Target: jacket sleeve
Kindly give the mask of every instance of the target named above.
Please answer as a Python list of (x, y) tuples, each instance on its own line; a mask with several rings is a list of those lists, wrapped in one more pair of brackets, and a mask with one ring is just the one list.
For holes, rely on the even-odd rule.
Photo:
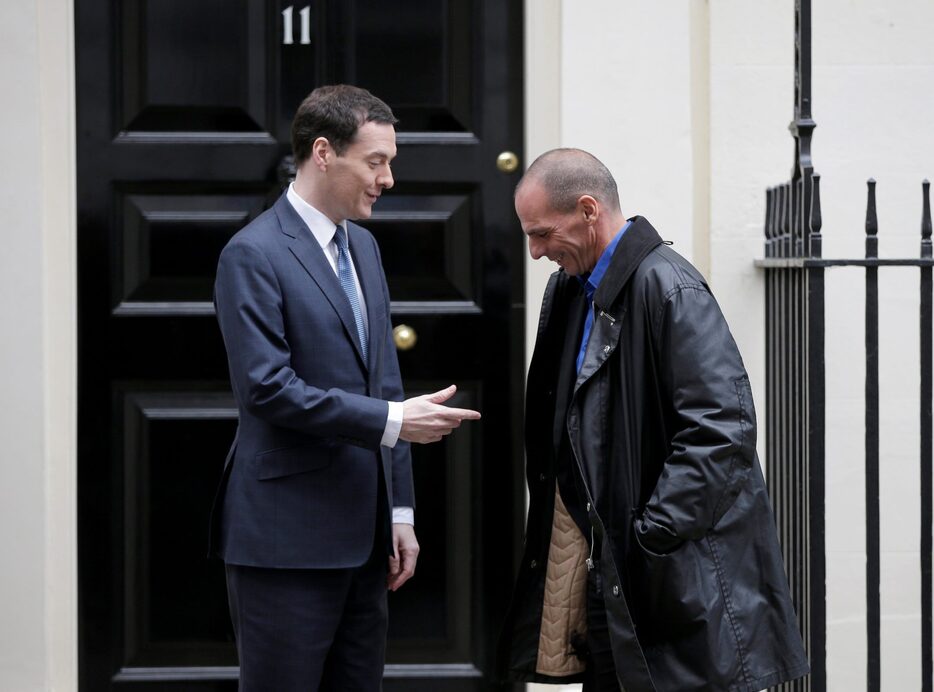
[(659, 309), (655, 321), (656, 365), (660, 395), (670, 441), (669, 453), (643, 515), (636, 523), (637, 537), (650, 551), (667, 552), (683, 540), (695, 540), (706, 534), (728, 510), (742, 490), (755, 460), (756, 428), (749, 381), (740, 355), (724, 318), (714, 298), (703, 284), (690, 284), (673, 290)]
[(234, 241), (225, 248), (220, 257), (215, 287), (215, 306), (228, 357), (231, 381), (238, 399), (249, 412), (269, 423), (319, 437), (340, 438), (344, 442), (378, 450), (388, 414), (388, 402), (337, 389), (323, 390), (303, 381), (291, 367), (290, 347), (285, 335), (282, 294), (274, 269), (263, 251), (245, 242)]
[[(415, 507), (415, 498), (410, 443), (400, 438), (392, 449), (392, 479), (393, 507)], [(395, 344), (392, 332), (392, 321), (387, 313), (384, 353), (382, 393), (390, 401), (403, 401), (405, 397)], [(380, 269), (382, 289), (388, 314), (391, 302), (378, 245), (374, 238), (372, 240)]]

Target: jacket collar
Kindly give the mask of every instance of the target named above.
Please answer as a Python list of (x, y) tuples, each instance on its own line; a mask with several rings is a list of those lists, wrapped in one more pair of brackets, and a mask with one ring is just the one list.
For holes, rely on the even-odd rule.
[(586, 348), (585, 357), (575, 382), (575, 395), (580, 388), (601, 367), (617, 348), (626, 308), (624, 303), (616, 305), (617, 298), (639, 265), (651, 251), (664, 241), (646, 219), (637, 215), (631, 219), (632, 224), (621, 239), (612, 257), (610, 265), (597, 288), (593, 302), (594, 322)]
[(594, 295), (594, 303), (599, 309), (611, 306), (635, 270), (648, 254), (663, 241), (655, 229), (644, 217), (636, 216), (629, 220), (633, 223), (620, 240), (612, 257), (611, 262)]

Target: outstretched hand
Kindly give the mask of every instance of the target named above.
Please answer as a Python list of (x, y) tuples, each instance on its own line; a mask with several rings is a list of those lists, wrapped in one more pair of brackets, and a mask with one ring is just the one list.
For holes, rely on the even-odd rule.
[(434, 393), (408, 399), (403, 402), (403, 417), (400, 438), (406, 441), (425, 444), (438, 441), (458, 427), (463, 420), (479, 420), (482, 414), (473, 410), (449, 407), (442, 404), (455, 394), (456, 386), (452, 385)]

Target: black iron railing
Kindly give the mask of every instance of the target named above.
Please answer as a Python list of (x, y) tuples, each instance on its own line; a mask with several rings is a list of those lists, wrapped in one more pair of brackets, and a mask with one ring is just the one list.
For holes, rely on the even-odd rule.
[[(775, 512), (791, 592), (812, 670), (810, 678), (783, 685), (782, 690), (823, 690), (825, 649), (824, 442), (824, 266), (819, 264), (820, 250), (819, 177), (810, 174), (767, 191), (766, 259), (756, 263), (766, 271), (766, 477)], [(805, 198), (809, 203), (807, 218), (802, 212)], [(804, 180), (808, 180), (810, 194), (803, 193)]]
[(932, 352), (932, 229), (929, 182), (923, 181), (920, 252), (917, 258), (879, 259), (875, 180), (868, 180), (864, 259), (823, 259), (820, 178), (814, 171), (810, 144), (816, 124), (811, 115), (811, 0), (795, 0), (795, 109), (790, 129), (795, 140), (795, 159), (791, 180), (769, 189), (766, 194), (765, 259), (756, 262), (766, 273), (766, 473), (793, 599), (812, 669), (810, 677), (780, 686), (779, 690), (824, 692), (827, 688), (826, 657), (825, 436), (825, 314), (824, 271), (831, 267), (865, 267), (865, 475), (866, 536), (867, 690), (874, 692), (881, 690), (879, 376), (879, 324), (878, 267), (918, 268), (920, 276), (920, 434), (919, 467), (920, 491), (921, 651), (923, 692), (934, 692), (934, 660), (932, 656), (932, 522)]
[(795, 1), (795, 69), (794, 118), (789, 127), (794, 138), (795, 156), (791, 180), (766, 191), (765, 260), (756, 264), (766, 267), (766, 477), (772, 499), (792, 596), (812, 670), (810, 677), (780, 686), (781, 691), (824, 690), (826, 686), (825, 655), (826, 626), (825, 587), (826, 564), (825, 551), (824, 431), (825, 423), (824, 360), (824, 266), (804, 264), (822, 257), (822, 248), (819, 176), (815, 174), (811, 157), (811, 137), (816, 126), (811, 113), (811, 23), (810, 0)]
[(813, 250), (820, 247), (820, 210), (819, 175), (811, 175), (811, 199), (806, 230), (794, 220), (804, 220), (802, 205), (807, 196), (793, 190), (795, 182), (785, 183), (767, 191), (766, 258), (755, 263), (766, 272), (766, 472), (793, 597), (812, 667), (811, 678), (784, 685), (780, 690), (827, 690), (825, 660), (826, 620), (824, 517), (825, 458), (824, 311), (824, 270), (837, 267), (863, 267), (865, 271), (865, 452), (867, 667), (867, 690), (881, 690), (880, 538), (879, 485), (880, 472), (879, 326), (878, 267), (918, 268), (919, 272), (920, 306), (920, 444), (919, 449), (921, 612), (920, 642), (923, 692), (932, 692), (932, 506), (932, 280), (932, 259), (930, 184), (926, 179), (922, 184), (921, 242), (918, 258), (879, 258), (874, 179), (868, 181), (865, 257), (854, 259), (825, 259)]

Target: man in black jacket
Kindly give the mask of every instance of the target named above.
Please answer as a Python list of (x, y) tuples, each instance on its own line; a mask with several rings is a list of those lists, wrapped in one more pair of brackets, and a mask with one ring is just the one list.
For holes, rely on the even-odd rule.
[(527, 472), (530, 494), (526, 549), (499, 650), (502, 673), (514, 680), (546, 682), (584, 681), (585, 692), (624, 689), (628, 692), (709, 690), (756, 691), (807, 674), (808, 665), (789, 595), (770, 505), (756, 454), (756, 422), (749, 381), (738, 350), (716, 302), (699, 272), (664, 243), (646, 219), (622, 215), (614, 178), (598, 159), (578, 149), (549, 151), (534, 162), (518, 185), (514, 203), (533, 258), (546, 257), (560, 266), (547, 285), (527, 389)]

